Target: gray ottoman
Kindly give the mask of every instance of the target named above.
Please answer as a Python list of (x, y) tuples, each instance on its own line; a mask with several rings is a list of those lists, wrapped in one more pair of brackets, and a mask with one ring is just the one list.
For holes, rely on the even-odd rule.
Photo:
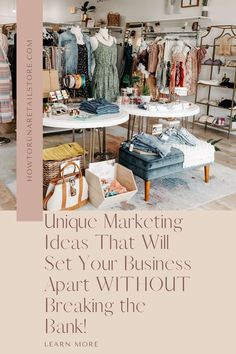
[(151, 185), (151, 181), (160, 177), (166, 176), (170, 174), (178, 172), (183, 171), (184, 154), (178, 149), (172, 148), (170, 154), (163, 158), (153, 155), (140, 154), (136, 152), (132, 152), (127, 148), (121, 147), (119, 153), (119, 163), (133, 171), (134, 175), (138, 176), (145, 181), (145, 201), (148, 201), (150, 192)]

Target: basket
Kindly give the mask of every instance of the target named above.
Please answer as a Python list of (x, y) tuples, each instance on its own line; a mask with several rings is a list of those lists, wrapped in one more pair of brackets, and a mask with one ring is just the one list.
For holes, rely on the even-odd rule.
[(75, 160), (80, 160), (80, 165), (81, 169), (84, 169), (84, 163), (83, 148), (79, 144), (75, 143), (71, 143), (69, 144), (64, 144), (56, 147), (45, 149), (43, 151), (43, 196), (45, 196), (47, 191), (48, 186), (51, 180), (59, 176), (60, 174), (60, 169), (62, 163), (71, 162)]
[(108, 27), (109, 26), (119, 27), (120, 25), (120, 14), (118, 13), (109, 12), (107, 16)]

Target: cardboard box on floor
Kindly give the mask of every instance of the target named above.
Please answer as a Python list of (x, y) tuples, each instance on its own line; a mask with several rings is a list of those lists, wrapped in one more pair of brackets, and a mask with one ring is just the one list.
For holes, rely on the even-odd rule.
[(99, 208), (107, 207), (112, 206), (121, 202), (125, 202), (130, 200), (137, 192), (137, 186), (134, 177), (133, 172), (125, 167), (121, 165), (116, 163), (114, 167), (115, 169), (115, 179), (123, 186), (127, 189), (128, 193), (119, 194), (115, 196), (105, 198), (104, 192), (101, 185), (100, 178), (88, 169), (85, 172), (86, 179), (89, 187), (89, 200), (94, 207)]

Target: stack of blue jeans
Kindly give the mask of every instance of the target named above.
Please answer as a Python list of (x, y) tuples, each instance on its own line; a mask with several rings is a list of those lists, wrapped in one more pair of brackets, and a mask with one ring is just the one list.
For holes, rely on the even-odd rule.
[(168, 128), (160, 135), (159, 139), (164, 142), (166, 142), (169, 144), (174, 143), (187, 145), (192, 146), (196, 146), (198, 139), (184, 128), (176, 129), (178, 128)]
[(96, 100), (86, 101), (82, 102), (80, 106), (81, 110), (86, 111), (86, 112), (100, 115), (109, 114), (119, 113), (119, 106), (111, 103), (104, 99), (100, 99)]
[(138, 134), (135, 136), (130, 140), (123, 143), (122, 144), (123, 148), (124, 147), (130, 148), (132, 144), (134, 146), (133, 147), (141, 151), (154, 153), (160, 156), (160, 157), (164, 157), (169, 154), (171, 150), (171, 146), (160, 140), (157, 136), (146, 134), (142, 132), (142, 133)]

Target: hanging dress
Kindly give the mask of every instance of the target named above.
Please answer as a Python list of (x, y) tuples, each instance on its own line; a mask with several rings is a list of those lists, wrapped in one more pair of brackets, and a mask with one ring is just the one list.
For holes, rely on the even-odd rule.
[(95, 62), (95, 66), (93, 78), (93, 96), (95, 99), (99, 99), (103, 98), (111, 102), (116, 100), (119, 94), (119, 80), (117, 66), (117, 48), (115, 40), (111, 46), (108, 46), (102, 43), (98, 39), (98, 46), (94, 53)]
[(12, 83), (10, 67), (9, 62), (7, 57), (8, 43), (7, 37), (3, 34), (0, 34), (0, 123), (6, 123), (11, 122), (14, 118), (13, 102), (12, 95)]
[(76, 91), (76, 96), (79, 97), (83, 97), (88, 98), (89, 96), (89, 85), (88, 66), (88, 55), (87, 48), (85, 44), (78, 44), (78, 60), (77, 73), (81, 75), (85, 75), (85, 85), (84, 87), (77, 90)]

